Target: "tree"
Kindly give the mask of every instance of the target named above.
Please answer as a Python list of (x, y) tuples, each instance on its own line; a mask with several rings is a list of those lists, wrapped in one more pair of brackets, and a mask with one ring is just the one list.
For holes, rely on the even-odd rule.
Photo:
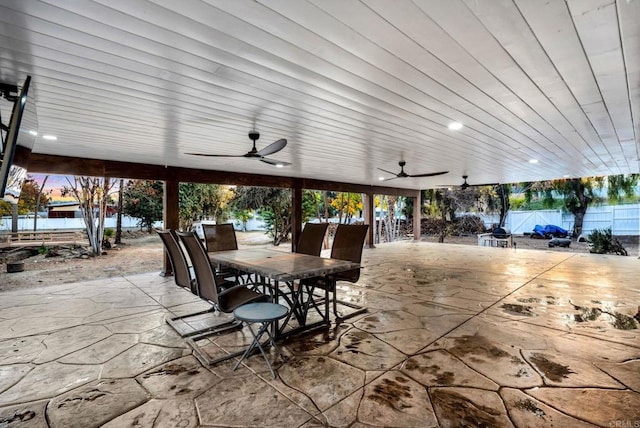
[(496, 185), (496, 193), (498, 194), (499, 210), (500, 219), (499, 222), (499, 226), (502, 227), (504, 226), (507, 214), (510, 208), (510, 201), (511, 185), (504, 184)]
[(274, 245), (278, 245), (289, 238), (291, 227), (292, 201), (291, 193), (290, 189), (259, 187), (238, 186), (235, 191), (235, 197), (233, 201), (233, 205), (236, 210), (257, 210), (264, 220), (267, 228), (267, 233), (272, 237)]
[[(38, 194), (36, 200), (34, 211), (34, 220), (33, 231), (35, 232), (37, 229), (37, 222), (39, 210), (41, 205), (46, 205), (49, 200), (48, 196), (43, 195), (44, 188), (47, 181), (50, 175), (46, 175), (43, 180), (42, 184), (39, 188)], [(52, 193), (50, 189), (49, 194)]]
[(116, 226), (115, 239), (114, 244), (121, 244), (122, 234), (122, 225), (123, 203), (124, 179), (120, 179), (118, 187), (118, 194), (117, 217), (117, 222)]
[(223, 223), (228, 221), (231, 211), (231, 206), (230, 204), (234, 197), (234, 187), (225, 185), (209, 184), (196, 184), (197, 194), (199, 197), (202, 213), (206, 216), (213, 217), (217, 223)]
[(631, 174), (626, 176), (622, 175), (610, 176), (606, 178), (602, 177), (595, 177), (573, 178), (542, 182), (526, 183), (525, 200), (529, 203), (534, 195), (542, 196), (543, 206), (552, 207), (558, 198), (562, 204), (562, 209), (572, 213), (574, 217), (573, 237), (579, 237), (582, 233), (584, 217), (589, 206), (598, 199), (597, 190), (601, 190), (607, 183), (607, 194), (610, 202), (618, 202), (622, 195), (633, 196), (640, 176), (639, 174)]
[(307, 190), (303, 190), (302, 197), (302, 221), (305, 222), (314, 217), (321, 219), (320, 212), (320, 206), (321, 194), (319, 191)]
[(477, 208), (479, 212), (499, 213), (499, 223), (495, 226), (503, 227), (505, 223), (507, 214), (511, 206), (510, 202), (511, 186), (510, 184), (500, 184), (492, 186), (483, 186), (477, 187), (477, 197), (480, 205), (484, 205)]
[(617, 204), (624, 202), (625, 197), (628, 198), (633, 198), (637, 199), (639, 195), (636, 194), (636, 188), (640, 179), (640, 174), (631, 174), (627, 175), (615, 175), (607, 177), (607, 197), (609, 202)]
[(344, 217), (344, 223), (348, 223), (350, 218), (351, 218), (363, 208), (361, 194), (357, 193), (351, 193), (339, 192), (331, 199), (331, 206), (336, 210), (339, 219), (339, 223), (342, 223)]
[[(326, 191), (303, 190), (303, 221), (307, 221), (312, 217), (318, 218), (318, 222), (323, 222), (324, 217), (324, 222), (328, 223), (328, 199)], [(323, 249), (329, 248), (329, 234), (325, 234), (323, 242)]]
[(233, 199), (234, 195), (234, 188), (230, 186), (212, 184), (190, 183), (180, 183), (179, 187), (180, 221), (180, 226), (182, 230), (187, 230), (191, 229), (193, 222), (208, 218), (214, 218), (217, 223), (222, 223), (227, 221), (231, 211), (231, 207), (230, 203)]
[(393, 195), (386, 195), (387, 204), (388, 208), (387, 214), (385, 217), (385, 233), (387, 242), (391, 242), (395, 240), (395, 222), (395, 214), (397, 198)]
[(153, 229), (153, 223), (163, 219), (163, 183), (160, 181), (136, 180), (129, 180), (125, 186), (123, 193), (123, 211), (125, 214), (139, 219), (138, 225), (142, 228), (146, 227), (149, 234)]
[[(45, 205), (49, 202), (49, 198), (48, 194), (42, 192), (41, 188), (35, 180), (31, 176), (27, 176), (27, 178), (24, 182), (21, 189), (20, 197), (18, 201), (18, 214), (25, 215), (36, 211), (36, 207), (40, 205)], [(12, 204), (6, 201), (0, 200), (0, 215), (4, 216), (7, 215), (12, 215)]]
[(427, 213), (434, 216), (440, 216), (442, 220), (447, 221), (447, 216), (449, 221), (455, 221), (455, 213), (457, 206), (455, 203), (456, 198), (454, 198), (453, 190), (441, 189), (428, 189), (422, 191), (422, 200), (427, 203)]
[(239, 210), (235, 210), (233, 213), (234, 217), (235, 218), (241, 222), (242, 227), (242, 231), (247, 231), (247, 222), (253, 217), (252, 212), (251, 210), (243, 209)]
[(62, 190), (62, 196), (71, 195), (78, 201), (87, 231), (88, 238), (92, 249), (92, 253), (97, 256), (102, 254), (102, 246), (104, 234), (104, 221), (106, 214), (107, 205), (110, 200), (110, 193), (115, 181), (106, 177), (102, 178), (96, 177), (73, 177), (73, 182), (67, 178), (68, 186), (64, 186)]

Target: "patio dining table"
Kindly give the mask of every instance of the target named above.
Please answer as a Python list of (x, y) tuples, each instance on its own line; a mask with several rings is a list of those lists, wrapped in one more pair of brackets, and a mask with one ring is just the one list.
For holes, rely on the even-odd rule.
[[(307, 310), (302, 287), (296, 287), (295, 281), (307, 278), (326, 276), (359, 268), (359, 264), (348, 261), (321, 257), (297, 253), (291, 253), (269, 249), (241, 249), (237, 250), (223, 251), (208, 254), (210, 259), (216, 266), (228, 267), (251, 274), (258, 278), (257, 285), (268, 285), (273, 294), (274, 302), (282, 302), (291, 308), (290, 316), (280, 322), (274, 322), (274, 337), (278, 339), (323, 325), (328, 325), (330, 321), (328, 308), (329, 302), (325, 301), (325, 313), (320, 321), (312, 323), (307, 323)], [(293, 317), (297, 320), (299, 326), (285, 330)], [(284, 292), (280, 286), (285, 286)], [(308, 300), (314, 296), (307, 296)]]

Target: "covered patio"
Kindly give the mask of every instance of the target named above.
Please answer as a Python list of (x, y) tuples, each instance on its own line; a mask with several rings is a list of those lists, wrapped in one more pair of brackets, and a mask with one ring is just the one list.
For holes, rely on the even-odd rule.
[[(273, 381), (259, 354), (234, 371), (232, 362), (204, 367), (165, 322), (166, 317), (187, 313), (204, 305), (158, 272), (2, 293), (0, 307), (0, 426), (44, 427), (133, 426), (345, 426), (574, 426), (633, 427), (640, 425), (640, 341), (638, 337), (638, 259), (631, 258), (491, 248), (446, 246), (420, 242), (421, 189), (489, 183), (504, 183), (637, 173), (640, 169), (639, 119), (640, 101), (639, 1), (522, 0), (378, 1), (92, 1), (1, 1), (0, 6), (0, 82), (15, 99), (19, 86), (32, 77), (29, 99), (38, 115), (28, 143), (19, 142), (12, 162), (31, 172), (165, 181), (164, 227), (178, 229), (179, 182), (266, 186), (292, 189), (292, 242), (301, 232), (303, 189), (361, 193), (365, 200), (365, 222), (372, 225), (375, 194), (413, 198), (414, 242), (393, 243), (365, 249), (362, 276), (357, 284), (340, 289), (339, 297), (368, 306), (366, 314), (281, 344), (289, 359)], [(207, 347), (218, 355), (244, 348), (250, 336), (245, 331), (213, 340)], [(275, 156), (268, 162), (250, 150), (252, 130), (261, 132), (257, 148)], [(267, 149), (282, 139), (289, 142), (275, 150)]]
[[(640, 344), (638, 329), (637, 259), (628, 257), (447, 245), (412, 241), (382, 245), (364, 252), (362, 277), (356, 285), (340, 286), (339, 297), (366, 305), (369, 312), (326, 329), (289, 339), (281, 345), (289, 362), (277, 365), (277, 377), (273, 381), (259, 353), (251, 357), (235, 372), (230, 370), (235, 360), (213, 366), (203, 366), (191, 355), (191, 351), (165, 322), (165, 317), (191, 311), (202, 304), (159, 272), (3, 293), (0, 308), (0, 426), (107, 427), (146, 426), (279, 426), (283, 427), (340, 426), (490, 426), (494, 427), (567, 426), (634, 426), (640, 422)], [(250, 336), (244, 331), (212, 339), (207, 349), (219, 354), (245, 347)]]

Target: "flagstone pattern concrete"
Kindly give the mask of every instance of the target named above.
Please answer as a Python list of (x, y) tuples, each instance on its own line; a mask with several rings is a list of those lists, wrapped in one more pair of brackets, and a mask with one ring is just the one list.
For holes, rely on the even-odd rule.
[[(446, 427), (469, 426), (506, 427), (640, 427), (640, 260), (630, 257), (609, 256), (403, 242), (364, 250), (362, 276), (358, 284), (338, 285), (340, 298), (367, 306), (369, 312), (329, 327), (285, 340), (281, 346), (289, 361), (276, 363), (277, 379), (272, 379), (260, 355), (251, 356), (237, 371), (231, 371), (235, 359), (212, 366), (202, 366), (185, 342), (165, 323), (165, 318), (208, 307), (158, 272), (2, 293), (0, 301), (0, 427), (195, 427), (224, 426), (247, 427)], [(220, 355), (245, 348), (251, 339), (246, 329), (201, 342), (210, 353)]]

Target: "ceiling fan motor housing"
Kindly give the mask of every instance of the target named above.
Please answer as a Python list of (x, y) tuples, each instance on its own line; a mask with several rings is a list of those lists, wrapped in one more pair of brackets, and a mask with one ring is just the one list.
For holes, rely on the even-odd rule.
[(255, 142), (257, 140), (260, 138), (260, 133), (257, 131), (253, 130), (251, 131), (250, 131), (248, 135), (251, 140)]
[(405, 178), (410, 176), (404, 171), (404, 167), (406, 164), (406, 162), (404, 161), (399, 161), (399, 163), (398, 163), (401, 168), (401, 170), (397, 175), (397, 177), (401, 178)]

